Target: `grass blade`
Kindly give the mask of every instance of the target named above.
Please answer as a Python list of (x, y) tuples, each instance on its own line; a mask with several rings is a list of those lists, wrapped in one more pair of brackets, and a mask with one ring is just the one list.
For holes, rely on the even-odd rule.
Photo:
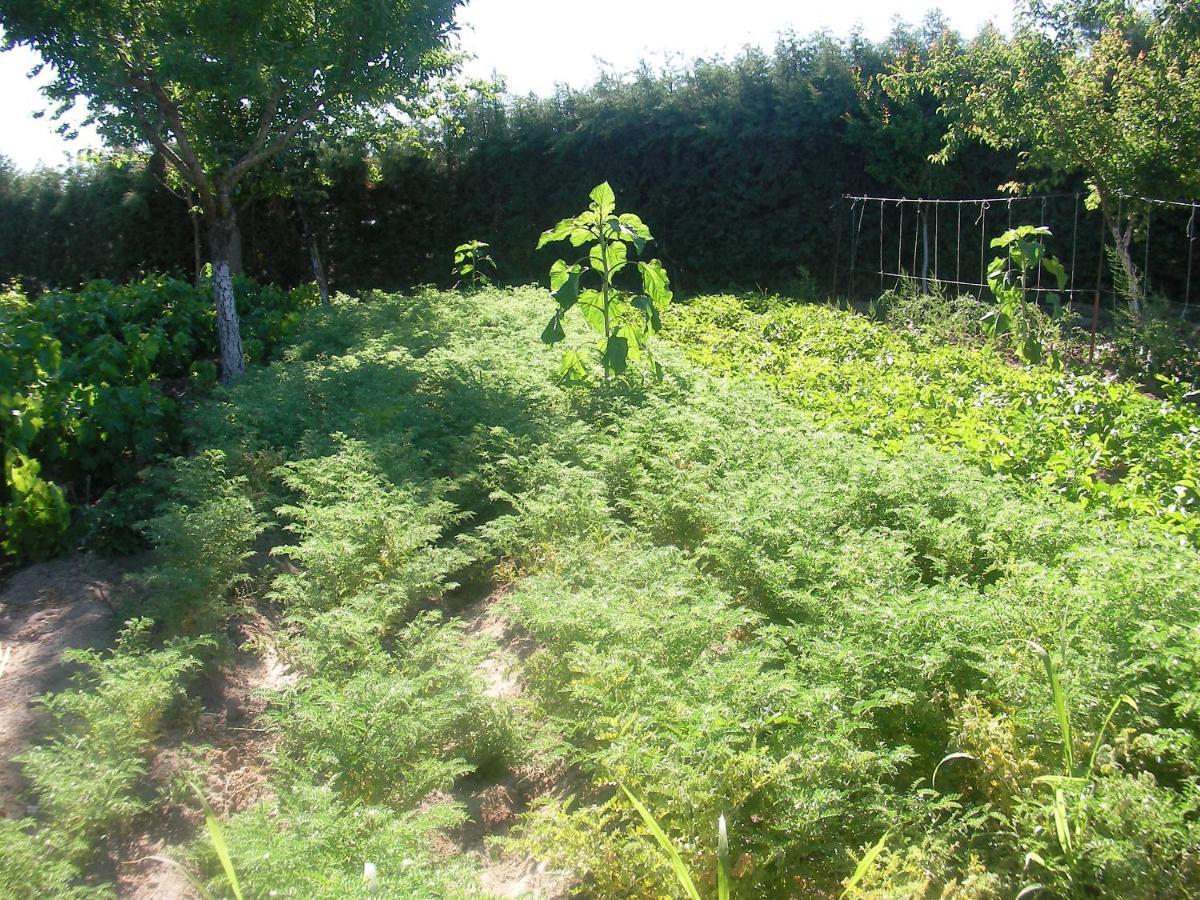
[(936, 788), (936, 778), (942, 766), (951, 761), (961, 759), (966, 760), (977, 761), (977, 758), (971, 754), (964, 752), (955, 752), (944, 757), (935, 768), (934, 772), (931, 779), (931, 787)]
[(729, 859), (729, 848), (726, 821), (723, 813), (718, 820), (718, 841), (717, 848), (718, 870), (718, 900), (729, 900), (731, 893), (731, 883)]
[(890, 828), (864, 855), (859, 861), (853, 873), (848, 881), (841, 895), (843, 899), (849, 897), (853, 891), (866, 875), (876, 859), (882, 852), (891, 834)]
[(1070, 721), (1066, 698), (1050, 655), (1041, 645), (1032, 640), (1025, 641), (1040, 658), (1047, 674), (1052, 694), (1056, 716), (1059, 724), (1063, 747), (1063, 761), (1065, 770), (1069, 773), (1074, 774), (1074, 761)]
[(700, 900), (700, 895), (680, 855), (668, 837), (646, 807), (622, 784), (621, 788), (665, 853), (680, 884), (692, 900)]
[(1110, 726), (1117, 711), (1122, 704), (1128, 704), (1136, 713), (1138, 709), (1137, 702), (1128, 696), (1122, 696), (1115, 701), (1094, 740), (1085, 776), (1089, 780), (1094, 770), (1099, 750), (1102, 744), (1104, 735)]
[(1057, 836), (1061, 847), (1069, 856), (1073, 853), (1072, 840), (1067, 815), (1065, 792), (1058, 788), (1055, 792), (1054, 815)]
[(203, 793), (197, 785), (193, 784), (193, 789), (199, 798), (205, 815), (206, 826), (213, 844), (236, 900), (244, 900), (238, 880), (219, 821)]

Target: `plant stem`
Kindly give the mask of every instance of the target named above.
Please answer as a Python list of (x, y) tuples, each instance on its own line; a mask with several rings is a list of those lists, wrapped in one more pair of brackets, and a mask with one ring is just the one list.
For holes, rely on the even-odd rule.
[(608, 357), (609, 341), (611, 336), (609, 312), (610, 282), (610, 275), (607, 250), (608, 243), (604, 234), (605, 223), (601, 221), (599, 228), (599, 235), (601, 254), (603, 283), (602, 288), (602, 307), (605, 342), (605, 357), (603, 361), (604, 376), (606, 381), (610, 378)]

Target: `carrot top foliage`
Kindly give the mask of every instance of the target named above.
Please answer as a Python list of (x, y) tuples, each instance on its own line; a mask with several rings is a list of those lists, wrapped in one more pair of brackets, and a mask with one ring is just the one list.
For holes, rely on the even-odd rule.
[[(666, 340), (655, 348), (667, 371), (660, 385), (613, 378), (585, 392), (546, 379), (537, 333), (549, 295), (540, 289), (365, 296), (307, 312), (275, 362), (197, 407), (191, 421), (197, 455), (157, 473), (159, 512), (146, 524), (159, 554), (123, 613), (143, 620), (52, 706), (57, 730), (29, 758), (35, 816), (0, 822), (0, 892), (12, 897), (81, 895), (95, 886), (98, 862), (182, 795), (143, 774), (167, 724), (188, 743), (187, 715), (231, 617), (253, 605), (278, 615), (277, 650), (294, 675), (259, 722), (278, 742), (265, 799), (227, 814), (221, 826), (231, 865), (248, 896), (486, 896), (480, 857), (457, 846), (474, 792), (493, 784), (549, 784), (495, 836), (505, 850), (530, 854), (580, 892), (600, 897), (722, 896), (1007, 897), (1037, 883), (1048, 896), (1185, 896), (1198, 890), (1199, 558), (1178, 537), (1065, 500), (1039, 479), (993, 477), (970, 447), (937, 440), (933, 422), (865, 405), (891, 369), (917, 383), (905, 397), (944, 391), (942, 365), (973, 360), (974, 393), (1043, 382), (975, 347), (940, 357), (899, 330), (831, 309), (754, 313), (733, 298), (709, 298), (672, 314), (695, 352), (738, 347), (739, 377), (708, 373)], [(818, 380), (791, 391), (775, 342), (783, 341), (856, 410), (874, 410), (875, 430), (830, 415)], [(521, 659), (460, 618), (465, 601), (484, 592), (520, 638)], [(189, 845), (166, 849), (219, 893), (230, 894), (225, 862), (200, 832)], [(521, 684), (517, 700), (489, 690), (481, 674), (503, 658)], [(1034, 442), (1009, 447), (1030, 468), (1045, 463)], [(96, 785), (69, 816), (64, 798), (77, 785)]]

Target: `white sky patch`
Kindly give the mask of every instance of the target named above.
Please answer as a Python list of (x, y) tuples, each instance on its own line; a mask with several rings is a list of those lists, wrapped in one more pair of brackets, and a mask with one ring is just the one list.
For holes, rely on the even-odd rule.
[[(844, 38), (856, 26), (871, 40), (886, 38), (896, 17), (917, 25), (932, 5), (926, 0), (845, 0), (819, 3), (776, 0), (739, 0), (719, 3), (694, 0), (648, 0), (628, 5), (592, 5), (554, 0), (472, 0), (459, 14), (462, 48), (476, 58), (466, 65), (466, 74), (477, 77), (503, 76), (511, 93), (549, 95), (559, 83), (582, 89), (594, 81), (601, 69), (627, 73), (644, 60), (656, 67), (716, 55), (731, 56), (749, 44), (771, 49), (779, 33), (790, 29), (801, 35), (824, 29)], [(22, 168), (62, 165), (78, 152), (101, 145), (93, 130), (85, 129), (77, 140), (68, 142), (55, 132), (56, 124), (48, 116), (37, 120), (33, 114), (48, 107), (38, 88), (49, 76), (31, 80), (26, 77), (39, 58), (24, 47), (0, 55), (0, 153)], [(971, 37), (988, 21), (1007, 31), (1011, 27), (1011, 9), (971, 0), (942, 0), (939, 6), (954, 28)]]

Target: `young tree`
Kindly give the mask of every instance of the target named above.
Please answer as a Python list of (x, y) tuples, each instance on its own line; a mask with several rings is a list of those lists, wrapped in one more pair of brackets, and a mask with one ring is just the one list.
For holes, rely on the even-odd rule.
[(934, 158), (944, 163), (972, 138), (994, 148), (1018, 150), (1021, 168), (1052, 179), (1082, 173), (1092, 189), (1088, 204), (1101, 210), (1111, 232), (1134, 316), (1140, 315), (1140, 286), (1130, 247), (1137, 221), (1134, 203), (1123, 204), (1128, 213), (1121, 215), (1122, 197), (1193, 195), (1200, 189), (1200, 146), (1195, 137), (1200, 127), (1200, 24), (1194, 0), (1162, 0), (1152, 5), (1126, 0), (1026, 0), (1010, 40), (990, 29), (969, 45), (948, 39), (927, 59), (909, 57), (881, 80), (888, 93), (901, 98), (928, 91), (938, 98), (947, 125), (942, 148)]
[(419, 92), (453, 68), (455, 58), (449, 49), (454, 13), (463, 0), (354, 0), (329, 4), (306, 0), (94, 0), (88, 3), (63, 3), (56, 0), (0, 0), (0, 24), (5, 28), (6, 50), (19, 44), (33, 47), (53, 69), (53, 79), (43, 92), (63, 110), (81, 96), (101, 134), (114, 146), (152, 145), (195, 192), (205, 222), (211, 259), (223, 377), (228, 381), (243, 374), (244, 363), (230, 268), (237, 238), (236, 195), (247, 173), (318, 128), (331, 129)]

